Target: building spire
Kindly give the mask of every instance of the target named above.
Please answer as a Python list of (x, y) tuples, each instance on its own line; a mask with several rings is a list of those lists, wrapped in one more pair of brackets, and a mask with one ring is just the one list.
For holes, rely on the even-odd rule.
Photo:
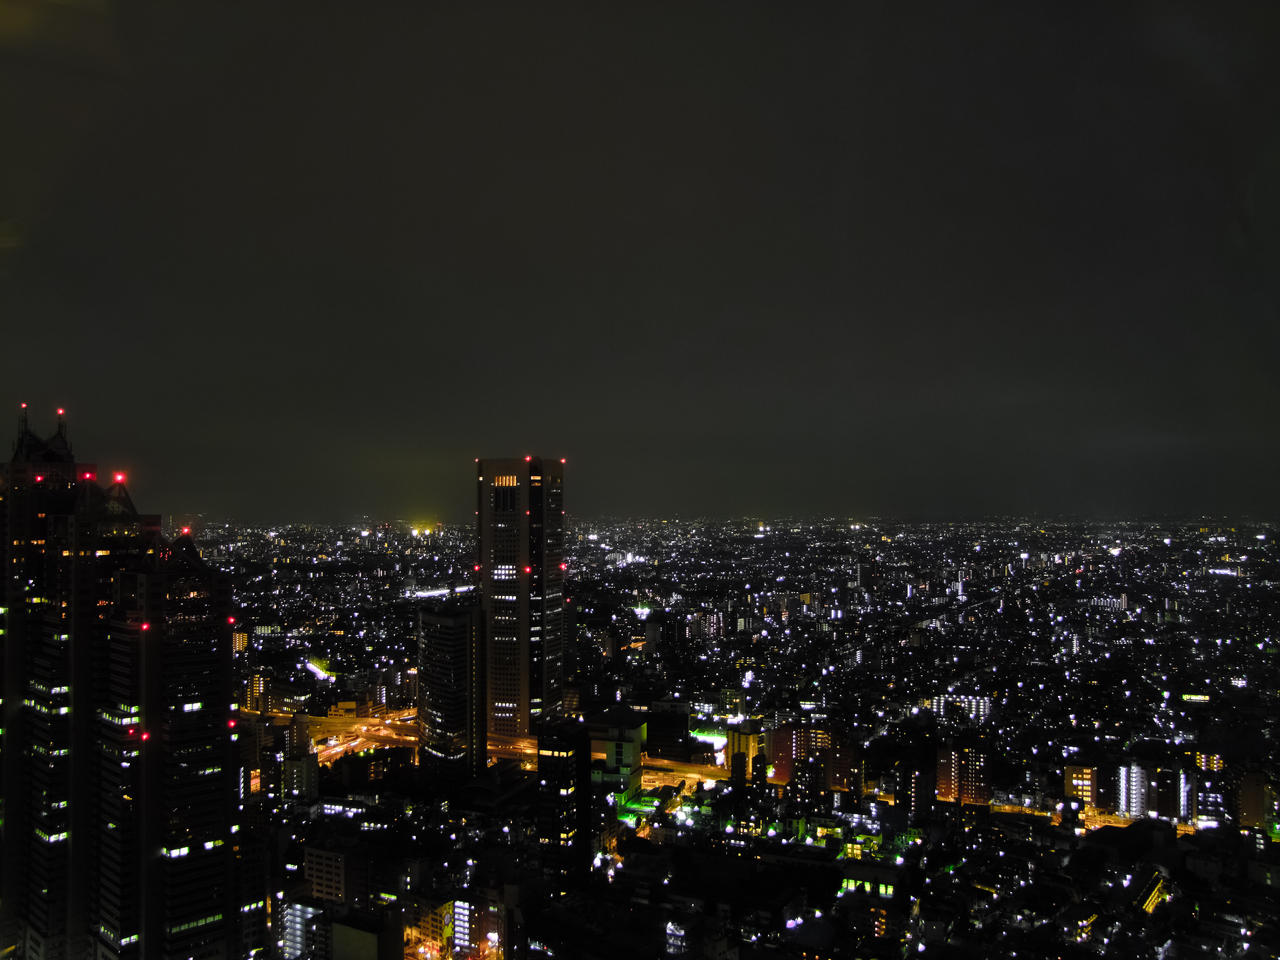
[(57, 418), (55, 431), (46, 444), (47, 448), (61, 459), (71, 460), (71, 447), (68, 439), (64, 408), (59, 407), (55, 410)]
[(14, 443), (13, 452), (13, 459), (16, 463), (23, 455), (28, 446), (28, 440), (30, 436), (28, 410), (27, 402), (21, 402), (19, 415), (17, 437)]

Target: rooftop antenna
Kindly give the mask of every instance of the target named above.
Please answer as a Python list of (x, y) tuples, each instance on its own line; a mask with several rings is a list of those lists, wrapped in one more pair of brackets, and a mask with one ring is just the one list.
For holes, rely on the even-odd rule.
[(29, 432), (29, 423), (27, 409), (29, 405), (25, 402), (21, 402), (18, 424), (18, 430), (13, 449), (15, 458), (18, 456), (19, 452), (22, 448), (26, 437)]

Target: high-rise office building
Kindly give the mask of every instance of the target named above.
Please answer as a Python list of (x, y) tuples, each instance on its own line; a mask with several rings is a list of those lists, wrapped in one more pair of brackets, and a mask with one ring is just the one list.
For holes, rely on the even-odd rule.
[(458, 781), (478, 776), (487, 766), (486, 737), (486, 705), (483, 619), (479, 607), (462, 605), (455, 602), (421, 609), (418, 614), (418, 713), (420, 760), (433, 774), (447, 781)]
[[(72, 632), (93, 614), (81, 603), (64, 607), (62, 593), (73, 581), (73, 553), (82, 553), (77, 525), (64, 519), (76, 513), (82, 478), (97, 478), (94, 465), (75, 463), (61, 416), (55, 434), (44, 440), (30, 431), (24, 406), (12, 459), (0, 472), (0, 553), (4, 562), (4, 590), (0, 608), (4, 644), (3, 831), (3, 887), (0, 902), (4, 915), (2, 948), (17, 944), (28, 956), (64, 955), (69, 934), (84, 941), (84, 885), (70, 898), (73, 874), (68, 840), (71, 830), (70, 798), (73, 782), (83, 779), (84, 767), (71, 771), (72, 707), (81, 705), (93, 673), (84, 656), (72, 661), (68, 642)], [(87, 588), (94, 560), (80, 564), (75, 582)], [(72, 704), (72, 673), (79, 682), (74, 689), (80, 702)]]
[(562, 701), (564, 680), (563, 587), (565, 573), (564, 550), (563, 461), (528, 456), (520, 459), (477, 459), (477, 568), (486, 637), (487, 711), (490, 754), (517, 757), (530, 766), (536, 757), (536, 737), (539, 721), (558, 712)]
[(24, 415), (12, 461), (0, 468), (0, 556), (3, 560), (4, 722), (3, 943), (37, 958), (225, 957), (235, 916), (230, 889), (233, 789), (229, 589), (224, 579), (205, 565), (188, 537), (167, 544), (160, 536), (160, 518), (137, 513), (119, 474), (100, 486), (94, 465), (75, 462), (60, 414), (57, 430), (47, 441), (31, 433)]
[(241, 840), (233, 805), (238, 759), (236, 722), (232, 714), (230, 589), (226, 579), (203, 563), (191, 538), (183, 535), (170, 545), (158, 544), (155, 562), (138, 571), (122, 570), (114, 578), (114, 603), (107, 631), (110, 663), (106, 702), (99, 709), (99, 821), (92, 828), (101, 845), (96, 884), (103, 905), (90, 920), (99, 942), (94, 957), (128, 955), (119, 948), (130, 935), (141, 941), (140, 957), (231, 957), (239, 913), (232, 873), (235, 850)]

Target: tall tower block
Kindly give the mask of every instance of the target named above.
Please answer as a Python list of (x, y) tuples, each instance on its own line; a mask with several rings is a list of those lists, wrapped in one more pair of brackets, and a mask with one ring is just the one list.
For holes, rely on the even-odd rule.
[(486, 707), (491, 756), (515, 756), (527, 764), (536, 757), (536, 737), (539, 721), (560, 711), (564, 681), (563, 590), (565, 568), (564, 551), (563, 460), (529, 456), (510, 459), (477, 460), (477, 568), (487, 647)]
[(60, 410), (56, 433), (44, 440), (30, 431), (24, 412), (11, 461), (0, 465), (0, 645), (3, 649), (2, 868), (0, 872), (0, 950), (42, 960), (134, 960), (143, 956), (227, 959), (241, 913), (233, 899), (232, 855), (236, 842), (233, 745), (237, 736), (231, 706), (231, 598), (227, 579), (204, 564), (189, 536), (169, 543), (160, 536), (160, 517), (137, 513), (120, 472), (100, 484), (95, 467), (73, 458)]
[(487, 710), (485, 683), (483, 619), (478, 608), (453, 601), (418, 609), (418, 712), (420, 759), (439, 779), (453, 783), (480, 776), (487, 762), (486, 744)]

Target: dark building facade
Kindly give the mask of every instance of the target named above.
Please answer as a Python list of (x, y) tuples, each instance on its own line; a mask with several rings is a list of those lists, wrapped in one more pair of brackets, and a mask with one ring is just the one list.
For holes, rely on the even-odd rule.
[(586, 873), (590, 865), (592, 792), (591, 787), (591, 742), (587, 725), (573, 720), (548, 720), (540, 725), (537, 740), (538, 759), (537, 836), (544, 871), (548, 877), (562, 887)]
[(479, 608), (455, 603), (422, 608), (418, 613), (418, 713), (420, 760), (431, 774), (446, 781), (455, 782), (479, 776), (487, 765), (486, 736), (486, 707), (483, 618)]
[(896, 781), (893, 818), (897, 826), (901, 828), (916, 826), (927, 822), (933, 810), (936, 788), (936, 751), (923, 743), (907, 743), (893, 765)]
[(3, 534), (4, 747), (3, 943), (36, 958), (227, 957), (236, 917), (230, 885), (235, 826), (229, 589), (224, 579), (205, 565), (188, 536), (169, 544), (161, 538), (159, 518), (135, 511), (120, 473), (99, 485), (96, 467), (74, 460), (63, 421), (47, 441), (32, 434), (23, 416), (12, 461), (0, 469), (0, 523)]
[(487, 711), (490, 754), (517, 757), (529, 767), (536, 754), (536, 737), (539, 721), (560, 711), (564, 682), (564, 544), (563, 461), (530, 456), (518, 459), (477, 460), (477, 569), (486, 637)]

